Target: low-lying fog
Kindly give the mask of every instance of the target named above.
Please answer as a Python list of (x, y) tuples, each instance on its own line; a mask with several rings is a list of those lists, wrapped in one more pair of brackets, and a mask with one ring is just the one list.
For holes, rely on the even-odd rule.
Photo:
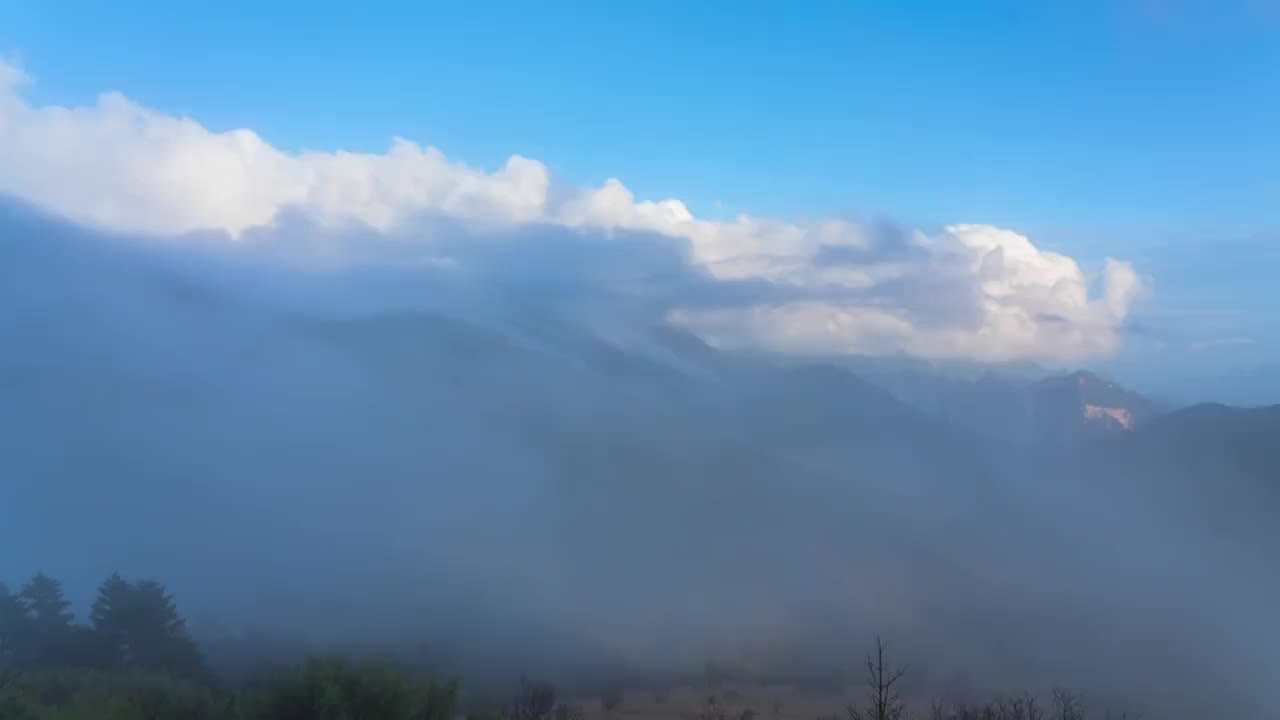
[[(774, 676), (857, 668), (873, 634), (887, 637), (919, 693), (1016, 691), (1068, 684), (1116, 707), (1255, 718), (1278, 701), (1276, 538), (1267, 528), (1276, 497), (1264, 471), (1240, 466), (1228, 451), (1183, 464), (1154, 436), (1053, 449), (1028, 448), (932, 419), (842, 369), (766, 356), (720, 352), (662, 323), (662, 287), (696, 283), (674, 244), (616, 238), (606, 251), (565, 229), (539, 228), (471, 237), (460, 227), (438, 226), (445, 260), (415, 257), (389, 240), (354, 258), (343, 234), (289, 221), (235, 242), (107, 237), (7, 204), (0, 213), (0, 548), (0, 579), (15, 583), (38, 569), (61, 578), (81, 609), (110, 571), (166, 582), (197, 633), (215, 621), (232, 630), (267, 627), (294, 643), (372, 652), (424, 652), (470, 679), (486, 676), (699, 673), (707, 661)], [(538, 233), (538, 255), (522, 249)]]

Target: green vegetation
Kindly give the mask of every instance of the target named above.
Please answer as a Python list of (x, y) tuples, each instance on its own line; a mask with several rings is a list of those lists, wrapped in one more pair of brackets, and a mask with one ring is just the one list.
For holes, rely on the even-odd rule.
[(391, 667), (374, 663), (352, 664), (336, 659), (316, 659), (250, 687), (228, 688), (211, 672), (166, 587), (151, 581), (131, 582), (114, 574), (101, 584), (85, 625), (77, 624), (59, 582), (45, 575), (35, 576), (16, 593), (0, 584), (0, 718), (7, 720), (447, 720), (455, 715), (458, 686), (417, 681)]
[(75, 623), (60, 582), (40, 573), (27, 582), (16, 594), (0, 583), (0, 662), (7, 672), (28, 672), (74, 668), (101, 671), (159, 672), (187, 681), (206, 682), (212, 678), (195, 642), (190, 637), (174, 601), (162, 584), (148, 581), (132, 583), (114, 574), (103, 583), (91, 608), (88, 626)]
[[(159, 582), (131, 582), (114, 573), (102, 583), (87, 615), (88, 624), (77, 623), (59, 581), (40, 573), (15, 592), (0, 583), (0, 720), (451, 720), (459, 715), (459, 685), (421, 679), (390, 664), (317, 658), (287, 669), (232, 681), (212, 669), (189, 632), (172, 596)], [(1087, 720), (1088, 708), (1080, 697), (1060, 689), (1043, 705), (1029, 694), (977, 706), (935, 704), (928, 712), (911, 712), (898, 687), (907, 670), (888, 666), (884, 644), (879, 642), (866, 661), (866, 700), (847, 709), (848, 720)], [(552, 684), (523, 680), (511, 699), (474, 708), (466, 717), (490, 720), (584, 720), (583, 708), (560, 700)], [(732, 710), (711, 694), (697, 714), (703, 720), (755, 720), (759, 714), (750, 707)], [(600, 695), (601, 708), (610, 715), (624, 703), (620, 686), (608, 686)], [(706, 673), (709, 686), (724, 683), (724, 671), (708, 662)], [(666, 700), (666, 690), (654, 691), (655, 704)], [(782, 703), (774, 702), (772, 716), (781, 716)], [(741, 700), (739, 692), (729, 689), (725, 698)]]
[(246, 696), (244, 717), (266, 720), (447, 720), (452, 717), (457, 701), (458, 685), (416, 681), (391, 667), (375, 664), (351, 665), (340, 659), (311, 660), (299, 673), (292, 673), (270, 684), (266, 690)]

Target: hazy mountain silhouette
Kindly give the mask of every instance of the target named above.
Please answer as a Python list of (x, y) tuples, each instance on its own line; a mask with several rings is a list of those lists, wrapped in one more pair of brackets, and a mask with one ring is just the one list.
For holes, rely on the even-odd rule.
[[(1062, 680), (1107, 695), (1129, 687), (1097, 665), (1098, 653), (1143, 671), (1178, 703), (1205, 696), (1189, 679), (1216, 672), (1251, 680), (1275, 667), (1272, 646), (1251, 629), (1276, 592), (1266, 574), (1276, 542), (1265, 521), (1275, 510), (1277, 409), (1192, 408), (1165, 416), (1140, 396), (1087, 373), (1032, 379), (1000, 372), (963, 377), (902, 373), (891, 383), (836, 362), (718, 352), (690, 335), (662, 326), (632, 327), (619, 338), (538, 305), (506, 307), (501, 322), (438, 297), (446, 291), (427, 283), (422, 304), (384, 301), (340, 275), (242, 272), (235, 258), (97, 235), (10, 204), (0, 207), (0, 493), (0, 547), (40, 547), (37, 560), (82, 594), (108, 569), (130, 576), (160, 576), (231, 624), (261, 623), (326, 640), (378, 645), (418, 634), (488, 670), (627, 662), (635, 666), (697, 668), (709, 657), (768, 646), (774, 663), (797, 656), (833, 658), (874, 630), (893, 635), (906, 653), (948, 658), (939, 673), (960, 684), (996, 675), (1013, 687)], [(341, 621), (351, 607), (368, 608), (361, 623)], [(1226, 597), (1211, 589), (1246, 585), (1253, 591)], [(909, 377), (922, 378), (913, 398), (902, 389)], [(34, 572), (9, 559), (8, 576)]]
[(1144, 396), (1090, 372), (1053, 373), (1029, 364), (991, 366), (985, 369), (960, 368), (893, 359), (862, 359), (844, 362), (848, 367), (888, 389), (896, 398), (924, 412), (994, 438), (1025, 445), (1052, 445), (1075, 442), (1102, 434), (1131, 431), (1165, 412), (1163, 407)]

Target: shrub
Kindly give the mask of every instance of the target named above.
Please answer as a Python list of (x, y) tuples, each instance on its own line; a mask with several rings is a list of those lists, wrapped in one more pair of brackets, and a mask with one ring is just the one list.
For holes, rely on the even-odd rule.
[(457, 685), (452, 683), (442, 685), (418, 682), (387, 666), (378, 664), (351, 665), (342, 660), (322, 659), (310, 661), (298, 674), (281, 679), (249, 700), (247, 717), (264, 720), (346, 720), (351, 717), (366, 720), (447, 720), (452, 717), (457, 698)]
[(584, 720), (586, 714), (581, 707), (574, 705), (562, 704), (556, 707), (554, 714), (555, 720)]
[(89, 670), (64, 670), (28, 673), (8, 681), (0, 690), (0, 716), (8, 720), (234, 720), (235, 698), (217, 695), (206, 688), (162, 674), (136, 672), (126, 673), (107, 673)]
[(526, 678), (522, 678), (520, 693), (517, 698), (506, 706), (502, 712), (502, 717), (506, 720), (546, 720), (550, 719), (557, 706), (557, 692), (552, 684), (544, 682), (531, 682)]

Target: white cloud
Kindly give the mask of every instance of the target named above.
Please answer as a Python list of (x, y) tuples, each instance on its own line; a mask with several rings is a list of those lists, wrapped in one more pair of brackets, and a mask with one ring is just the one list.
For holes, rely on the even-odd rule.
[(1204, 352), (1204, 351), (1229, 347), (1251, 346), (1257, 344), (1253, 338), (1243, 337), (1225, 337), (1193, 342), (1188, 345), (1189, 349), (1194, 352)]
[[(248, 129), (214, 133), (193, 120), (162, 114), (140, 106), (117, 93), (103, 93), (95, 106), (30, 108), (15, 93), (19, 83), (0, 83), (0, 106), (0, 188), (79, 221), (108, 228), (155, 233), (177, 233), (214, 228), (235, 234), (272, 222), (282, 208), (296, 206), (327, 222), (357, 221), (386, 230), (411, 211), (432, 210), (468, 218), (519, 221), (538, 219), (544, 213), (549, 176), (542, 164), (515, 156), (497, 173), (488, 174), (448, 160), (439, 151), (396, 139), (387, 153), (379, 155), (340, 152), (291, 155), (277, 150)], [(0, 69), (0, 80), (17, 71)]]
[(338, 227), (354, 222), (388, 233), (424, 212), (476, 224), (552, 223), (606, 236), (615, 230), (657, 233), (687, 240), (693, 261), (716, 281), (759, 281), (786, 291), (787, 300), (716, 308), (690, 307), (674, 311), (672, 319), (725, 346), (749, 345), (783, 351), (884, 353), (903, 351), (922, 356), (987, 358), (1070, 357), (1113, 352), (1120, 344), (1119, 328), (1146, 285), (1130, 264), (1109, 258), (1102, 269), (1100, 293), (1091, 296), (1087, 275), (1073, 258), (1039, 249), (1023, 234), (986, 225), (958, 223), (932, 235), (916, 231), (887, 234), (865, 224), (839, 219), (800, 223), (743, 215), (726, 222), (698, 219), (680, 200), (640, 201), (616, 178), (596, 188), (552, 193), (548, 169), (537, 161), (514, 155), (495, 173), (448, 160), (439, 150), (396, 138), (387, 153), (281, 152), (247, 129), (213, 132), (195, 121), (145, 108), (116, 93), (103, 94), (94, 105), (70, 108), (30, 106), (21, 93), (29, 79), (17, 68), (0, 62), (0, 190), (83, 223), (117, 230), (170, 235), (215, 228), (241, 238), (248, 229), (272, 224), (284, 209), (300, 213), (321, 224)]
[(0, 92), (12, 93), (30, 82), (30, 78), (18, 66), (0, 60)]
[(1137, 298), (1150, 287), (1150, 283), (1140, 278), (1131, 264), (1108, 257), (1104, 267), (1104, 297), (1106, 306), (1116, 320), (1122, 320), (1127, 316), (1129, 309)]

